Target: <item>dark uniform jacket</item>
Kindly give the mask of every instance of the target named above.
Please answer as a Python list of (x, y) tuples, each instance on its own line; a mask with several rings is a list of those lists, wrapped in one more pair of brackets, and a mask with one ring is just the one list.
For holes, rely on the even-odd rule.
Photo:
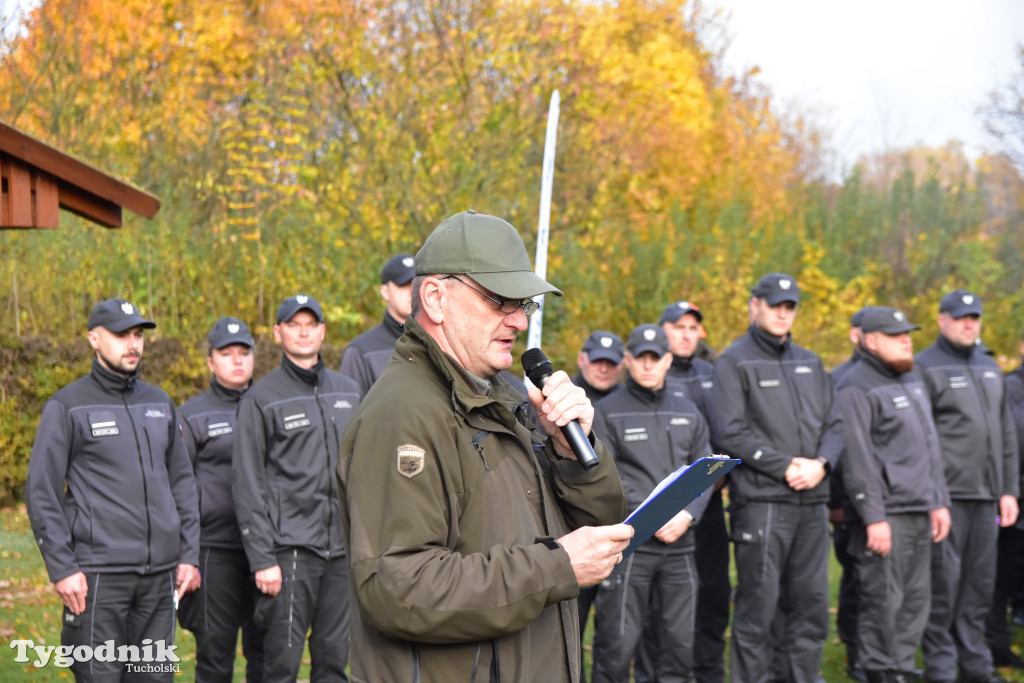
[(842, 479), (848, 495), (860, 518), (867, 524), (885, 521), (888, 514), (928, 512), (949, 505), (949, 496), (945, 481), (939, 447), (939, 438), (934, 426), (928, 392), (917, 372), (913, 371), (898, 375), (873, 354), (863, 353), (861, 358), (844, 376), (837, 388), (837, 399), (843, 418), (846, 448), (842, 465)]
[(232, 495), (232, 453), (236, 427), (236, 416), (240, 400), (245, 391), (226, 388), (213, 377), (208, 390), (188, 400), (178, 409), (179, 427), (195, 473), (198, 491), (201, 527), (200, 546), (205, 547), (238, 550), (243, 548)]
[[(843, 509), (843, 522), (854, 522), (857, 518), (856, 509), (852, 506), (846, 492), (842, 477), (842, 470), (845, 458), (841, 457), (829, 477), (829, 496), (828, 507), (833, 510)], [(863, 354), (859, 347), (855, 347), (850, 357), (845, 361), (831, 370), (830, 375), (834, 384), (837, 388), (840, 381), (859, 360)]]
[(395, 342), (402, 335), (403, 325), (386, 311), (381, 323), (353, 339), (345, 348), (340, 368), (340, 373), (356, 381), (364, 395), (381, 374), (392, 354)]
[(578, 527), (622, 522), (625, 510), (622, 488), (612, 459), (602, 442), (591, 438), (601, 464), (587, 472), (575, 460), (558, 458), (546, 434), (536, 431), (521, 407), (521, 395), (499, 376), (492, 378), (490, 395), (481, 395), (473, 378), (448, 357), (413, 318), (395, 347), (396, 357), (373, 386), (345, 435), (339, 467), (355, 608), (351, 613), (353, 682), (579, 681), (580, 641), (576, 597), (580, 589), (566, 551), (551, 541)]
[(673, 360), (667, 375), (668, 379), (682, 386), (686, 396), (696, 405), (706, 420), (710, 421), (710, 403), (712, 395), (714, 366), (709, 362), (696, 357), (687, 358), (673, 355)]
[(996, 363), (975, 346), (960, 348), (941, 335), (934, 344), (920, 352), (914, 359), (922, 373), (931, 398), (936, 429), (940, 436), (940, 444), (947, 484), (952, 499), (970, 501), (996, 501), (1003, 495), (1019, 496), (1019, 457), (1011, 408), (1006, 399), (1003, 374)]
[(843, 430), (838, 408), (835, 404), (833, 384), (818, 355), (793, 343), (789, 334), (781, 340), (752, 325), (748, 331), (723, 352), (715, 365), (713, 394), (712, 441), (725, 453), (742, 460), (742, 464), (730, 472), (730, 493), (732, 502), (737, 505), (749, 500), (811, 504), (826, 503), (829, 497), (828, 476), (814, 489), (795, 491), (785, 482), (785, 473), (793, 457), (813, 458), (824, 457), (834, 469), (843, 450)]
[(55, 582), (81, 571), (106, 573), (117, 572), (155, 573), (183, 564), (199, 565), (199, 520), (196, 487), (187, 453), (178, 431), (174, 405), (165, 391), (138, 379), (137, 373), (126, 376), (110, 371), (95, 358), (90, 373), (57, 391), (44, 406), (31, 455), (25, 493), (28, 515), (51, 580)]
[(233, 450), (233, 492), (237, 517), (250, 566), (254, 572), (278, 565), (277, 553), (285, 549), (302, 548), (328, 559), (344, 553), (344, 542), (338, 502), (335, 472), (342, 435), (362, 395), (356, 383), (337, 372), (325, 369), (322, 357), (312, 369), (300, 368), (284, 355), (281, 365), (255, 384), (241, 399)]
[[(594, 430), (602, 436), (614, 458), (624, 488), (629, 512), (635, 510), (664, 478), (681, 467), (711, 454), (708, 426), (696, 405), (686, 397), (680, 387), (669, 382), (659, 390), (646, 389), (627, 376), (623, 390), (615, 392), (595, 405)], [(638, 549), (646, 552), (667, 550), (691, 552), (695, 549), (695, 535), (688, 532), (670, 546), (653, 537)], [(696, 523), (707, 504), (708, 497), (700, 496), (687, 507)]]

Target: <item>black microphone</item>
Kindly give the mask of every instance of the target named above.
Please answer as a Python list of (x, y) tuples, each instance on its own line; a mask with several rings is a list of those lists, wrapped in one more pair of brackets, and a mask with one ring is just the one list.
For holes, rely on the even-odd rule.
[[(599, 464), (599, 460), (582, 428), (577, 420), (573, 420), (560, 428), (576, 458), (582, 467), (587, 470), (591, 469)], [(550, 376), (554, 374), (553, 366), (540, 348), (530, 348), (522, 354), (521, 359), (525, 374), (536, 387), (542, 388)]]

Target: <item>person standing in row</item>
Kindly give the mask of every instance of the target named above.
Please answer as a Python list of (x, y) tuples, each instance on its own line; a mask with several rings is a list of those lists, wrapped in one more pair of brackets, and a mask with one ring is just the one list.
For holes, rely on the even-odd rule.
[[(63, 603), (61, 645), (73, 649), (84, 646), (94, 650), (111, 639), (116, 647), (153, 642), (161, 653), (174, 644), (176, 597), (193, 590), (201, 583), (198, 571), (200, 526), (195, 480), (186, 449), (178, 430), (175, 406), (166, 392), (138, 378), (145, 343), (144, 330), (157, 327), (128, 301), (114, 298), (95, 304), (88, 318), (88, 340), (95, 353), (90, 373), (57, 391), (44, 406), (28, 466), (25, 500), (32, 529), (54, 588)], [(131, 672), (130, 663), (94, 659), (74, 662), (71, 667), (77, 681), (116, 680)], [(147, 680), (172, 681), (174, 672), (148, 673)]]
[(748, 331), (721, 354), (714, 368), (712, 441), (727, 454), (743, 461), (730, 475), (731, 519), (737, 577), (730, 657), (731, 679), (736, 683), (762, 683), (771, 677), (771, 626), (781, 595), (796, 598), (784, 600), (784, 642), (776, 643), (788, 654), (788, 679), (794, 683), (814, 683), (818, 679), (829, 619), (827, 484), (824, 480), (843, 452), (843, 430), (831, 380), (818, 356), (792, 342), (791, 331), (800, 299), (796, 281), (781, 272), (764, 275), (754, 287), (748, 307), (752, 322)]
[(182, 597), (178, 614), (180, 625), (194, 634), (196, 641), (196, 683), (216, 682), (229, 683), (233, 678), (236, 647), (241, 628), (247, 683), (259, 683), (262, 677), (263, 661), (263, 633), (252, 620), (256, 591), (238, 527), (232, 493), (232, 455), (236, 429), (236, 416), (241, 398), (252, 383), (254, 360), (254, 342), (247, 325), (238, 318), (227, 316), (219, 319), (208, 332), (206, 365), (212, 374), (208, 390), (186, 401), (178, 410), (179, 428), (192, 463), (198, 488), (201, 527), (199, 565), (202, 582), (198, 590)]
[(932, 555), (932, 608), (923, 643), (925, 675), (929, 683), (952, 682), (959, 668), (959, 680), (965, 683), (998, 683), (1005, 680), (996, 672), (985, 636), (985, 621), (992, 602), (995, 577), (998, 526), (1012, 526), (1018, 517), (1019, 461), (1014, 425), (1000, 368), (977, 344), (981, 329), (982, 299), (970, 292), (959, 288), (941, 298), (938, 320), (940, 335), (934, 344), (920, 352), (915, 359), (929, 392), (951, 501), (952, 530)]
[[(597, 597), (593, 676), (594, 683), (616, 683), (629, 680), (631, 658), (651, 615), (650, 627), (657, 633), (661, 647), (657, 657), (650, 661), (656, 681), (687, 681), (691, 675), (697, 586), (694, 533), (689, 533), (698, 520), (708, 498), (702, 496), (664, 525), (653, 538), (642, 545), (602, 583)], [(629, 509), (634, 511), (667, 475), (710, 454), (708, 425), (696, 405), (665, 379), (673, 358), (665, 331), (655, 324), (638, 325), (629, 335), (625, 363), (628, 375), (623, 389), (596, 403), (595, 431), (606, 441), (622, 480)]]
[[(696, 549), (695, 558), (699, 581), (693, 654), (693, 672), (697, 683), (725, 683), (725, 635), (729, 620), (732, 589), (729, 576), (729, 541), (722, 492), (728, 481), (727, 477), (717, 481), (708, 496), (707, 506), (695, 531)], [(703, 324), (704, 312), (694, 303), (684, 300), (668, 305), (661, 314), (659, 323), (667, 334), (673, 358), (667, 379), (681, 384), (687, 397), (696, 404), (710, 425), (714, 367), (712, 363), (699, 357), (706, 334)]]
[(582, 388), (593, 404), (621, 388), (620, 378), (625, 348), (622, 339), (616, 334), (603, 330), (595, 330), (585, 341), (577, 357), (578, 372), (570, 379), (574, 384)]
[(355, 381), (325, 368), (320, 349), (325, 337), (324, 317), (318, 300), (300, 293), (285, 299), (278, 308), (273, 336), (283, 349), (281, 365), (255, 384), (240, 401), (233, 451), (233, 496), (242, 539), (258, 591), (254, 619), (265, 630), (263, 683), (296, 680), (308, 633), (313, 681), (345, 681), (349, 649), (349, 598), (348, 569), (335, 474), (342, 435), (363, 395)]
[(845, 451), (841, 470), (843, 485), (861, 523), (851, 526), (848, 553), (855, 560), (858, 585), (857, 653), (868, 683), (909, 683), (915, 679), (915, 658), (928, 619), (931, 597), (930, 569), (932, 545), (945, 539), (950, 527), (949, 498), (928, 393), (919, 375), (913, 371), (914, 359), (910, 331), (920, 329), (894, 308), (877, 306), (864, 313), (857, 321), (862, 335), (860, 359), (845, 373), (836, 390), (845, 430)]
[(395, 255), (385, 263), (381, 270), (380, 296), (386, 304), (385, 315), (379, 324), (351, 340), (345, 348), (340, 369), (341, 374), (353, 379), (365, 394), (380, 375), (391, 356), (395, 342), (402, 334), (404, 321), (411, 311), (411, 283), (415, 272), (413, 255), (403, 253)]
[[(345, 435), (338, 470), (352, 572), (352, 678), (359, 683), (414, 679), (429, 683), (472, 680), (577, 682), (580, 678), (580, 644), (576, 597), (580, 588), (598, 583), (612, 571), (633, 532), (620, 522), (626, 512), (622, 487), (608, 451), (590, 430), (594, 408), (563, 371), (554, 372), (541, 388), (528, 390), (540, 427), (527, 417), (519, 393), (499, 375), (513, 364), (512, 347), (537, 305), (532, 296), (562, 293), (534, 273), (520, 235), (503, 219), (469, 211), (446, 218), (429, 236), (416, 256), (412, 311), (388, 369), (372, 387)], [(559, 427), (577, 419), (601, 462), (590, 470), (582, 469)]]

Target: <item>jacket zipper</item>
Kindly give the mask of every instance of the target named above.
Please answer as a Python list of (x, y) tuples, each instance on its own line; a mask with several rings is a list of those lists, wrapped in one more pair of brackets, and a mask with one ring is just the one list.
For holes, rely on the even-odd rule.
[(143, 456), (135, 422), (130, 411), (125, 395), (122, 392), (122, 400), (131, 425), (136, 445), (140, 468), (142, 475), (144, 501), (146, 513), (147, 539), (147, 556), (145, 568), (145, 572), (149, 574), (152, 558), (152, 547), (151, 538), (152, 534), (151, 523), (150, 508), (148, 498), (148, 482), (146, 474)]
[(479, 454), (482, 460), (486, 471), (490, 469), (486, 459), (483, 447), (481, 445), (482, 440), (490, 434), (485, 430), (480, 430), (474, 436), (472, 440), (472, 444)]

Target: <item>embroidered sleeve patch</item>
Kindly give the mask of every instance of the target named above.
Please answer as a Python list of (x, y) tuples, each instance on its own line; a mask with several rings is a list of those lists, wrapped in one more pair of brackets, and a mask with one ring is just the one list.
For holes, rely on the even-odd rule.
[(424, 470), (425, 460), (425, 449), (411, 444), (406, 444), (397, 447), (397, 468), (399, 473), (407, 478), (411, 478), (419, 474)]

